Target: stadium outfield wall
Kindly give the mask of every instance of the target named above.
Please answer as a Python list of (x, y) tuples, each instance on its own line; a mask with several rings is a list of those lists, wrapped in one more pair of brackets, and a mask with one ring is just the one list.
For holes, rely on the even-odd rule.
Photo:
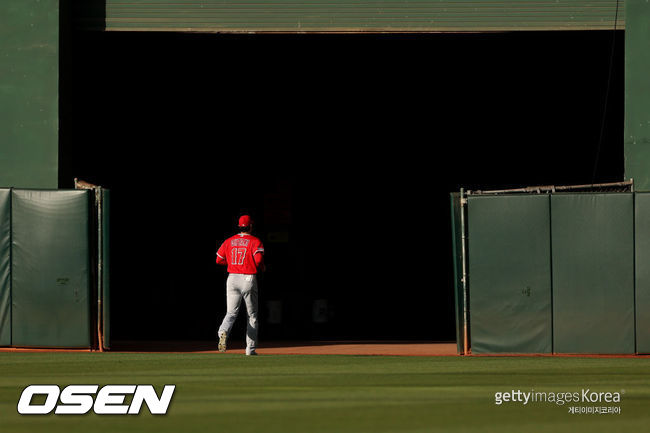
[[(486, 354), (629, 354), (650, 352), (650, 334), (647, 330), (650, 319), (650, 280), (646, 263), (650, 252), (650, 192), (564, 192), (560, 193), (486, 195), (468, 195), (461, 210), (459, 199), (452, 200), (452, 219), (458, 220), (457, 213), (465, 212), (466, 220), (464, 228), (457, 228), (454, 237), (455, 249), (459, 248), (460, 230), (465, 230), (466, 274), (456, 280), (457, 298), (467, 297), (467, 321), (457, 319), (458, 336), (466, 327), (469, 337), (465, 347), (459, 343), (459, 353)], [(457, 304), (458, 318), (463, 307)], [(456, 266), (456, 275), (462, 267)]]
[[(101, 197), (89, 190), (0, 189), (0, 346), (70, 348), (102, 348), (110, 346), (108, 288), (107, 250), (100, 251), (108, 240), (108, 190), (100, 191)], [(95, 206), (100, 200), (104, 207)]]
[(25, 188), (58, 188), (58, 142), (59, 120), (58, 113), (59, 79), (59, 0), (3, 0), (0, 4), (0, 185)]

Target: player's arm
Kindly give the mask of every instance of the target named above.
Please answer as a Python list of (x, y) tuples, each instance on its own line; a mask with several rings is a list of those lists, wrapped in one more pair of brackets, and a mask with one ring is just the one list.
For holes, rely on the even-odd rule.
[(254, 255), (254, 259), (256, 267), (258, 271), (263, 272), (265, 271), (264, 259), (262, 258), (264, 257), (263, 253), (258, 253)]
[(261, 243), (253, 254), (253, 258), (257, 269), (260, 273), (265, 271), (264, 258), (264, 248), (262, 244)]
[(227, 262), (224, 244), (220, 245), (222, 246), (218, 249), (216, 256), (216, 263), (219, 265), (227, 265)]

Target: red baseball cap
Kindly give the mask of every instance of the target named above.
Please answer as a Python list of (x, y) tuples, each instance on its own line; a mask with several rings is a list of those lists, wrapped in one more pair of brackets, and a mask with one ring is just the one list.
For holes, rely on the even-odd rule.
[(239, 219), (238, 225), (240, 226), (238, 227), (245, 227), (249, 226), (252, 222), (252, 220), (250, 216), (248, 215), (242, 215)]

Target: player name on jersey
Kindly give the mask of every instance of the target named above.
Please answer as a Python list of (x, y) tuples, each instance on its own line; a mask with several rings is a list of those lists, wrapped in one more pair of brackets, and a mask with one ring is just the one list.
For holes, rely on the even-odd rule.
[(239, 246), (246, 247), (249, 245), (250, 241), (250, 239), (244, 238), (234, 238), (236, 239), (231, 239), (230, 244), (232, 246)]

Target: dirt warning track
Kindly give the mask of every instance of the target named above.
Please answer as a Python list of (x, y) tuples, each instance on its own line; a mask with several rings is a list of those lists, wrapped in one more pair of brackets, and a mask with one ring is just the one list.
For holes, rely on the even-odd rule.
[[(346, 355), (369, 356), (458, 356), (456, 342), (371, 341), (277, 341), (275, 342), (263, 342), (257, 349), (258, 355)], [(118, 353), (197, 353), (223, 355), (217, 349), (217, 342), (207, 341), (116, 341), (107, 352)], [(468, 357), (565, 357), (604, 358), (650, 358), (649, 354), (469, 354)], [(87, 349), (71, 348), (50, 348), (2, 347), (0, 352), (91, 352)], [(244, 342), (233, 341), (228, 344), (227, 354), (245, 354)]]
[[(263, 342), (257, 349), (258, 354), (263, 355), (372, 355), (395, 356), (447, 356), (456, 355), (456, 343), (406, 342), (348, 341), (317, 341), (299, 342), (291, 341), (289, 342)], [(215, 342), (122, 342), (114, 345), (111, 351), (126, 352), (177, 352), (218, 353)], [(226, 353), (243, 354), (245, 350), (243, 342), (231, 342)]]
[[(405, 342), (393, 341), (389, 342), (377, 341), (289, 341), (287, 342), (263, 342), (257, 349), (258, 354), (263, 355), (361, 355), (394, 356), (456, 356), (456, 344), (447, 342)], [(113, 343), (109, 351), (115, 353), (209, 353), (222, 354), (217, 351), (216, 342), (208, 341), (121, 341)], [(88, 352), (88, 349), (60, 348), (0, 348), (0, 352)], [(235, 354), (245, 354), (245, 348), (243, 342), (230, 342), (226, 353)]]

